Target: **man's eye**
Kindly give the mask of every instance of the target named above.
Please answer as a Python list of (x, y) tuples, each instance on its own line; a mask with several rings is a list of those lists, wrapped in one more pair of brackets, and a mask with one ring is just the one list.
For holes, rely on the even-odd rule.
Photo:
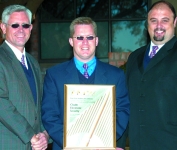
[(155, 20), (151, 20), (152, 23), (158, 22)]
[(170, 20), (163, 20), (163, 22), (168, 22)]

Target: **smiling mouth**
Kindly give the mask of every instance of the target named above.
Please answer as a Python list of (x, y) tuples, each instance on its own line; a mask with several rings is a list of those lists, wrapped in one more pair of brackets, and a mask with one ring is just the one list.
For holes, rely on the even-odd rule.
[(165, 33), (166, 32), (161, 30), (159, 31), (154, 32), (154, 37), (153, 37), (155, 41), (163, 41), (164, 39)]
[(161, 38), (160, 39), (163, 37), (164, 37), (165, 33), (165, 30), (163, 29), (157, 29), (154, 31), (154, 35), (156, 38), (157, 39)]
[(89, 48), (82, 48), (82, 50), (89, 50)]
[(154, 33), (157, 34), (161, 34), (165, 32), (165, 30), (163, 29), (158, 29), (158, 28), (154, 30)]
[(160, 32), (159, 34), (159, 32), (155, 32), (154, 36), (156, 37), (160, 37), (164, 36), (164, 32)]
[(160, 34), (164, 32), (165, 31), (157, 31), (154, 33)]

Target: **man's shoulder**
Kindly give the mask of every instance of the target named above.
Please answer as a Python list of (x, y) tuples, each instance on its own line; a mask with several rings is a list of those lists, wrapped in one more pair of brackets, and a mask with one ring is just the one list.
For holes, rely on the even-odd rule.
[(2, 61), (6, 62), (10, 59), (8, 59), (10, 55), (11, 56), (13, 53), (11, 51), (10, 52), (6, 43), (5, 45), (5, 42), (1, 44), (0, 47), (0, 61)]
[(3, 55), (4, 55), (5, 50), (6, 52), (7, 44), (5, 44), (5, 42), (1, 44), (0, 47), (0, 54)]
[(133, 54), (137, 54), (143, 52), (147, 49), (148, 45), (147, 45), (140, 47), (135, 50), (132, 52), (130, 53)]
[(128, 60), (130, 60), (132, 57), (134, 59), (140, 55), (140, 54), (145, 53), (145, 52), (147, 49), (149, 45), (144, 45), (146, 46), (143, 46), (137, 49), (130, 53)]
[(122, 72), (123, 70), (106, 62), (104, 62), (97, 60), (99, 61), (97, 61), (99, 66), (97, 67), (102, 66), (103, 69), (110, 72), (113, 71), (114, 73), (114, 71), (118, 72)]
[(27, 52), (26, 51), (26, 56), (32, 60), (36, 62), (37, 62), (37, 59), (31, 54)]

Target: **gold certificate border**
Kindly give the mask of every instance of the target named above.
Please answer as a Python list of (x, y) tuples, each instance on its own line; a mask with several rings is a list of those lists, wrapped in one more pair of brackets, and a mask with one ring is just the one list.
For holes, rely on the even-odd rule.
[(116, 108), (115, 85), (87, 85), (81, 84), (83, 85), (73, 84), (65, 84), (64, 87), (64, 137), (64, 141), (63, 145), (65, 150), (77, 149), (88, 150), (92, 150), (96, 149), (103, 150), (116, 150)]

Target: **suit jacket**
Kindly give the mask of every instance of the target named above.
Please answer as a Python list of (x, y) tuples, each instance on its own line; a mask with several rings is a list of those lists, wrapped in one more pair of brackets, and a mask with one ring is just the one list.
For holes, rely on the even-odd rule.
[[(54, 150), (58, 150), (63, 149), (63, 136), (64, 102), (64, 84), (78, 84), (80, 83), (77, 70), (74, 63), (73, 59), (71, 60), (63, 63), (50, 68), (47, 70), (46, 75), (44, 81), (44, 86), (42, 106), (42, 118), (43, 124), (50, 136), (53, 140), (53, 148)], [(126, 88), (125, 81), (124, 72), (120, 69), (116, 67), (110, 65), (97, 60), (97, 65), (95, 71), (95, 75), (94, 84), (108, 84), (115, 85), (116, 87), (116, 106), (117, 124), (116, 129), (117, 127), (117, 139), (121, 136), (125, 129), (127, 125), (129, 116), (129, 101)]]
[(131, 150), (169, 150), (176, 149), (177, 145), (177, 40), (174, 36), (170, 41), (165, 44), (159, 51), (151, 60), (145, 69), (143, 67), (143, 60), (146, 50), (149, 50), (149, 45), (143, 47), (133, 52), (129, 57), (126, 70), (127, 72), (127, 81), (130, 99), (131, 106), (130, 107), (129, 136), (130, 146)]
[(40, 103), (42, 95), (42, 78), (39, 66), (36, 60), (30, 55), (26, 52), (26, 56), (32, 69), (34, 76), (36, 84), (37, 94), (37, 105), (35, 105), (32, 93), (30, 88), (26, 77), (22, 67), (20, 63), (13, 52), (8, 45), (4, 42), (0, 47), (0, 105), (0, 150), (31, 150), (30, 141), (33, 135), (41, 131), (41, 120), (40, 109), (41, 105)]

